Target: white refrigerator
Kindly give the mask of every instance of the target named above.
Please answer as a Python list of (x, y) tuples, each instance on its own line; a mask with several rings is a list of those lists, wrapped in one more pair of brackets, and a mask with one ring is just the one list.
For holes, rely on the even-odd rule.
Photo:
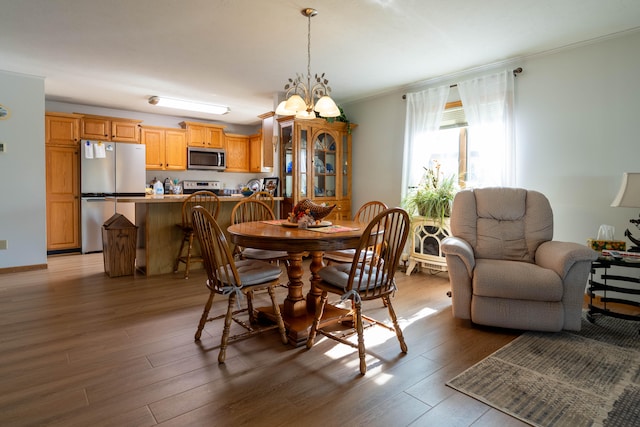
[(123, 214), (133, 223), (135, 223), (135, 203), (118, 203), (114, 201), (107, 201), (105, 197), (122, 196), (144, 196), (146, 184), (146, 157), (145, 145), (137, 144), (83, 140), (81, 152), (81, 211), (82, 253), (99, 252), (103, 250), (102, 239), (102, 224), (115, 213)]

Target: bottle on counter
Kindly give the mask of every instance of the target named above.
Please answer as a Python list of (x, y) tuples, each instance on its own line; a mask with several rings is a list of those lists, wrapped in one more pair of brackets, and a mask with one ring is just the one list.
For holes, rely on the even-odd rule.
[(160, 181), (156, 181), (154, 185), (154, 196), (159, 197), (163, 197), (164, 193), (164, 187), (162, 182)]
[(164, 194), (171, 194), (172, 190), (172, 181), (168, 176), (164, 181)]

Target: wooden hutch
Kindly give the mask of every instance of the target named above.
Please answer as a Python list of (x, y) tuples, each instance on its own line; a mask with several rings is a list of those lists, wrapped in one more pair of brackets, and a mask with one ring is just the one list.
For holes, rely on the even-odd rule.
[(351, 219), (351, 132), (357, 125), (341, 122), (329, 122), (324, 119), (296, 119), (292, 117), (278, 118), (280, 141), (280, 177), (283, 200), (280, 212), (282, 217), (286, 218), (296, 204), (301, 200), (308, 198), (319, 204), (337, 205), (328, 219)]

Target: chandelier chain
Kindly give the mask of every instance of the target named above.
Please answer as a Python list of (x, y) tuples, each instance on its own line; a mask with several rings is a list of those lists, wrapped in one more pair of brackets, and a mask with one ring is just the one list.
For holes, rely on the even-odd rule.
[(308, 60), (307, 69), (307, 74), (308, 82), (310, 82), (311, 76), (310, 70), (311, 44), (311, 16), (313, 15), (309, 15), (308, 18), (308, 38), (307, 42), (308, 46), (307, 51)]

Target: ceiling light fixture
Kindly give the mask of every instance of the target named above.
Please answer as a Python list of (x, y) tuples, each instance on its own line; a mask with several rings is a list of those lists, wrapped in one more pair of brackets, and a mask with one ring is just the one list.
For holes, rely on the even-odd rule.
[(276, 114), (281, 115), (294, 115), (298, 118), (305, 119), (311, 119), (316, 117), (315, 111), (322, 117), (336, 117), (341, 114), (339, 109), (335, 103), (329, 96), (331, 89), (328, 85), (328, 80), (324, 78), (324, 72), (320, 76), (316, 73), (314, 85), (311, 87), (310, 59), (311, 55), (310, 51), (311, 37), (311, 17), (317, 15), (317, 10), (312, 8), (305, 8), (300, 12), (308, 18), (308, 26), (307, 71), (306, 86), (303, 80), (303, 75), (296, 73), (296, 77), (288, 82), (284, 88), (286, 92), (285, 96), (287, 99), (279, 104), (276, 110)]
[(162, 107), (178, 109), (220, 115), (226, 114), (230, 111), (230, 107), (212, 104), (168, 98), (156, 96), (153, 96), (148, 99), (149, 104)]

